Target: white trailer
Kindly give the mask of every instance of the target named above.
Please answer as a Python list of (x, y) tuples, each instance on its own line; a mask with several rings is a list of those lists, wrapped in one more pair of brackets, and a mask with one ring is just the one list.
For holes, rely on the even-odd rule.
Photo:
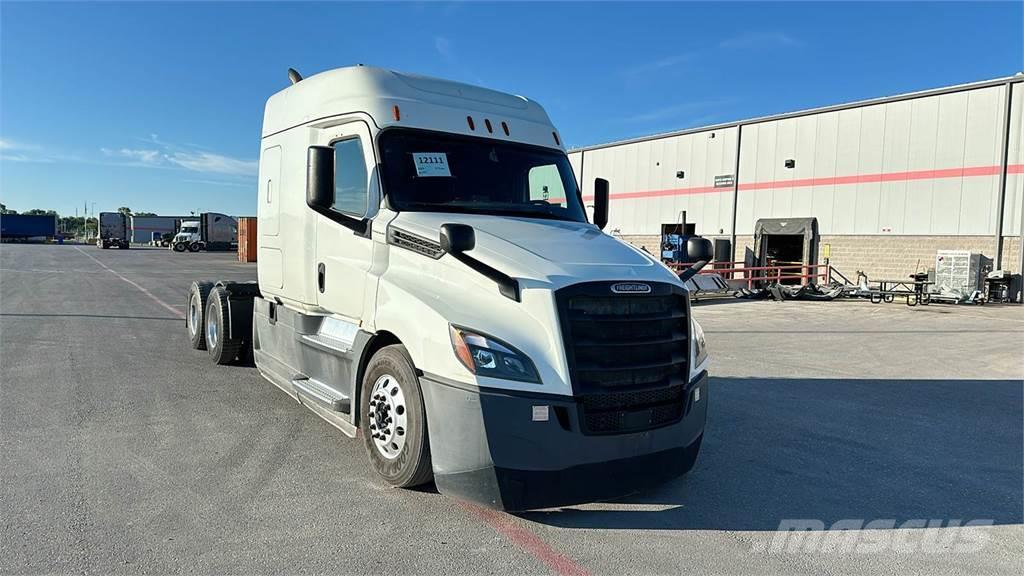
[[(616, 497), (684, 474), (694, 465), (704, 432), (708, 391), (704, 334), (691, 316), (684, 282), (653, 257), (605, 234), (608, 182), (595, 182), (595, 223), (589, 222), (561, 139), (542, 108), (531, 100), (473, 86), (368, 67), (348, 67), (302, 79), (290, 70), (294, 85), (272, 96), (266, 104), (261, 145), (258, 198), (258, 283), (195, 282), (187, 299), (187, 329), (194, 348), (206, 348), (215, 362), (227, 364), (252, 353), (261, 375), (350, 437), (361, 436), (374, 469), (387, 483), (407, 488), (435, 479), (438, 490), (502, 509), (527, 509)], [(691, 252), (711, 256), (707, 240), (694, 240)]]
[(176, 216), (141, 216), (131, 215), (130, 220), (130, 242), (138, 244), (170, 245), (165, 243), (165, 237), (176, 235), (183, 220), (188, 217)]
[(113, 247), (121, 249), (128, 249), (130, 245), (128, 237), (129, 233), (128, 215), (118, 212), (101, 212), (98, 217), (98, 233), (96, 241), (96, 246), (106, 249)]

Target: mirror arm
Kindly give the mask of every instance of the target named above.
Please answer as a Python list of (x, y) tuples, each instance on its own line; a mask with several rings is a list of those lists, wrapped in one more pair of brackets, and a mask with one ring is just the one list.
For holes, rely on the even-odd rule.
[(369, 225), (369, 219), (363, 218), (362, 219), (340, 213), (332, 209), (315, 206), (309, 206), (314, 211), (343, 226), (350, 229), (355, 233), (364, 236), (368, 236), (370, 228)]
[(684, 283), (698, 274), (702, 268), (708, 264), (708, 260), (701, 260), (696, 262), (691, 266), (679, 274), (679, 278)]
[(504, 296), (514, 301), (519, 302), (521, 301), (519, 284), (515, 279), (500, 271), (464, 253), (447, 252), (452, 256), (467, 266), (498, 284), (499, 292)]

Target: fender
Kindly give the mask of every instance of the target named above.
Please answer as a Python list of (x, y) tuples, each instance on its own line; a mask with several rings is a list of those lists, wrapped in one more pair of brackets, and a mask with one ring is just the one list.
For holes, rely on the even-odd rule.
[(220, 281), (214, 286), (223, 288), (227, 294), (228, 310), (227, 308), (228, 322), (227, 331), (229, 339), (251, 340), (253, 331), (253, 302), (255, 297), (261, 296), (257, 282), (240, 282)]

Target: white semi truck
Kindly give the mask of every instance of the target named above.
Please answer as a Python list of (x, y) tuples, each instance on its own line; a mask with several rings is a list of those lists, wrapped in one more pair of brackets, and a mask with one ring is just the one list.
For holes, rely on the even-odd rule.
[[(544, 110), (530, 99), (458, 83), (361, 66), (331, 70), (304, 79), (290, 69), (292, 85), (268, 99), (263, 123), (258, 184), (258, 283), (194, 282), (188, 295), (186, 324), (193, 348), (204, 349), (221, 365), (249, 356), (266, 379), (350, 437), (361, 437), (373, 468), (389, 484), (407, 488), (434, 480), (439, 491), (500, 509), (519, 510), (614, 498), (684, 474), (693, 466), (702, 442), (708, 398), (707, 357), (702, 330), (692, 318), (684, 282), (655, 258), (601, 232), (607, 220), (608, 181), (596, 180), (592, 223), (558, 134)], [(710, 258), (710, 242), (694, 237), (688, 249), (701, 260), (691, 274)]]
[(237, 219), (226, 215), (217, 213), (203, 213), (196, 217), (182, 220), (180, 227), (170, 243), (170, 249), (179, 252), (198, 252), (202, 250), (216, 251), (237, 250)]

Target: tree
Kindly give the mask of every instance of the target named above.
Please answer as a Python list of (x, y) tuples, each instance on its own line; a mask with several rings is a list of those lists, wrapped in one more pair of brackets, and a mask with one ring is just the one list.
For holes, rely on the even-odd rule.
[(135, 216), (142, 217), (150, 217), (157, 216), (157, 214), (149, 212), (137, 212), (132, 214)]
[(17, 214), (17, 211), (8, 209), (5, 204), (1, 203), (0, 204), (0, 214), (15, 215)]
[(58, 214), (54, 210), (32, 209), (25, 212), (24, 214), (29, 215), (52, 215), (56, 216)]
[(122, 214), (129, 215), (133, 214), (132, 213), (131, 209), (128, 207), (119, 207), (117, 211)]

